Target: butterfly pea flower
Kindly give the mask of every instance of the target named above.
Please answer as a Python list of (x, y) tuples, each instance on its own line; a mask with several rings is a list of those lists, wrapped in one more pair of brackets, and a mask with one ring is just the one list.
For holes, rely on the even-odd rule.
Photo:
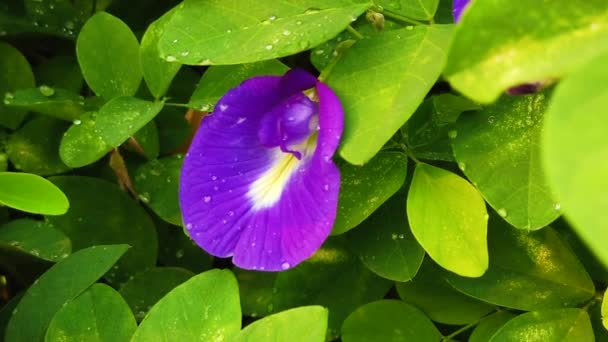
[(343, 131), (343, 111), (339, 100), (332, 90), (306, 71), (294, 69), (281, 76), (261, 76), (248, 79), (225, 94), (217, 103), (213, 112), (204, 118), (185, 157), (180, 178), (179, 199), (186, 230), (193, 240), (208, 253), (218, 257), (231, 257), (234, 264), (240, 268), (268, 271), (278, 271), (291, 268), (309, 257), (319, 248), (331, 231), (336, 214), (340, 181), (340, 173), (332, 159)]
[[(536, 93), (548, 84), (550, 82), (542, 82), (539, 81), (527, 83), (512, 87), (506, 90), (507, 95), (520, 95)], [(458, 22), (463, 13), (471, 2), (471, 0), (453, 0), (453, 4), (452, 11), (454, 22)]]

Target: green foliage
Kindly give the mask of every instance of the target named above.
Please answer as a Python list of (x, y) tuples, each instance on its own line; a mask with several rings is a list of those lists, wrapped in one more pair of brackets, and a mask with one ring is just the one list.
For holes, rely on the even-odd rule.
[[(608, 341), (608, 215), (608, 111), (608, 3), (604, 0), (472, 0), (457, 23), (452, 19), (453, 0), (130, 0), (0, 0), (0, 340), (7, 341), (337, 341)], [(227, 92), (254, 76), (279, 76), (294, 68), (309, 70), (336, 93), (344, 109), (344, 128), (334, 160), (341, 173), (337, 207), (331, 209), (315, 196), (321, 210), (336, 214), (330, 237), (309, 259), (281, 273), (244, 270), (201, 249), (184, 230), (179, 202), (181, 167), (193, 137)], [(304, 93), (315, 102), (318, 94), (309, 90)], [(296, 199), (296, 207), (309, 202)]]

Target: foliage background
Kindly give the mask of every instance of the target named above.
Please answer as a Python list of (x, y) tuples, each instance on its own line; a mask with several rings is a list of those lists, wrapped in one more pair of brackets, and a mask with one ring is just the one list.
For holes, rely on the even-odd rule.
[[(0, 112), (0, 256), (1, 284), (0, 337), (7, 341), (233, 341), (387, 341), (391, 340), (548, 341), (608, 341), (608, 300), (603, 300), (608, 280), (608, 180), (608, 110), (608, 3), (604, 1), (475, 0), (457, 25), (453, 25), (450, 0), (260, 0), (113, 1), (109, 0), (6, 0), (0, 6)], [(182, 157), (198, 122), (227, 90), (253, 75), (281, 74), (294, 66), (314, 72), (338, 94), (345, 109), (345, 131), (337, 157), (342, 179), (338, 216), (331, 237), (313, 257), (293, 269), (276, 274), (232, 269), (230, 261), (212, 258), (194, 245), (183, 231), (176, 194)], [(544, 89), (529, 95), (507, 96), (505, 90), (528, 82), (540, 82)]]

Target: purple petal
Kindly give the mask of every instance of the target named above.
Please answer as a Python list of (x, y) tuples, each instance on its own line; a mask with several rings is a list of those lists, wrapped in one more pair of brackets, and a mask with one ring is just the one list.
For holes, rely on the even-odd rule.
[[(184, 162), (180, 183), (180, 203), (186, 228), (194, 241), (211, 254), (221, 257), (234, 256), (233, 262), (241, 268), (274, 271), (290, 268), (312, 255), (329, 235), (335, 218), (340, 179), (338, 170), (331, 159), (339, 141), (343, 125), (342, 110), (338, 100), (332, 91), (309, 74), (300, 70), (292, 70), (282, 77), (269, 76), (252, 78), (227, 93), (219, 102), (214, 113), (203, 120)], [(279, 147), (268, 147), (268, 142), (261, 142), (259, 130), (269, 126), (273, 132), (270, 118), (280, 116), (268, 114), (279, 108), (293, 108), (303, 103), (300, 94), (305, 90), (316, 85), (319, 98), (319, 130), (302, 144), (302, 159), (298, 159), (291, 153), (283, 153)], [(304, 112), (302, 122), (306, 122), (310, 115)], [(296, 124), (295, 131), (300, 138), (300, 127)]]
[(454, 22), (458, 22), (463, 12), (470, 2), (470, 0), (453, 0), (453, 14)]

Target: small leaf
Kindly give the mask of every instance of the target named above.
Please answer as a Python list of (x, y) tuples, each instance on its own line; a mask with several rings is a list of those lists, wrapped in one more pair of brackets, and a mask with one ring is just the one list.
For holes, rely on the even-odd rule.
[(428, 317), (418, 309), (413, 306), (398, 300), (382, 300), (363, 305), (357, 309), (347, 317), (342, 326), (342, 341), (347, 342), (390, 341), (440, 341), (441, 337), (440, 333)]
[[(467, 96), (479, 102), (490, 103), (497, 99), (503, 90), (520, 84), (558, 78), (567, 75), (579, 66), (608, 51), (608, 27), (605, 23), (608, 16), (608, 2), (601, 0), (585, 1), (580, 3), (567, 0), (554, 0), (548, 3), (543, 0), (491, 0), (487, 1), (473, 1), (461, 19), (450, 50), (448, 60), (444, 73), (453, 87)], [(570, 14), (567, 22), (562, 21), (564, 12)]]
[(123, 285), (120, 289), (120, 293), (129, 306), (138, 321), (142, 320), (148, 312), (152, 306), (174, 288), (191, 278), (195, 274), (187, 270), (181, 268), (171, 267), (159, 267), (146, 270), (136, 275)]
[(139, 53), (139, 44), (135, 36), (126, 24), (119, 19), (105, 12), (98, 12), (87, 21), (78, 35), (76, 50), (78, 59), (82, 73), (89, 87), (98, 95), (108, 100), (120, 96), (130, 96), (135, 94), (139, 87), (142, 76)]
[(370, 6), (367, 2), (344, 0), (337, 0), (329, 2), (322, 0), (309, 0), (305, 2), (278, 2), (270, 0), (257, 1), (253, 7), (247, 0), (225, 2), (193, 0), (187, 0), (181, 4), (166, 26), (159, 42), (159, 49), (164, 59), (192, 65), (235, 64), (247, 63), (287, 56), (306, 50), (335, 36)]
[(0, 204), (19, 210), (36, 214), (51, 215), (62, 215), (67, 212), (70, 205), (68, 199), (60, 189), (47, 180), (39, 176), (33, 174), (12, 172), (0, 172)]
[(570, 342), (595, 341), (592, 327), (587, 312), (583, 310), (574, 308), (569, 308), (525, 313), (509, 321), (495, 333), (489, 342), (500, 342), (523, 341), (536, 342), (555, 341)]
[(531, 233), (515, 230), (497, 217), (493, 217), (490, 225), (489, 244), (492, 255), (488, 272), (478, 279), (465, 278), (450, 274), (445, 275), (446, 279), (454, 288), (468, 295), (493, 304), (521, 310), (539, 310), (573, 306), (581, 303), (592, 297), (595, 293), (594, 284), (575, 255), (557, 233), (550, 227)]
[(0, 102), (0, 125), (12, 129), (17, 128), (25, 117), (27, 111), (23, 110), (7, 108), (3, 101), (12, 99), (12, 92), (18, 89), (35, 87), (34, 75), (28, 62), (21, 52), (10, 45), (0, 41), (0, 99), (5, 100)]
[(503, 326), (510, 320), (517, 316), (516, 315), (507, 311), (500, 311), (484, 318), (476, 325), (469, 338), (468, 342), (485, 342), (490, 341), (491, 337)]
[(60, 143), (59, 152), (60, 158), (68, 167), (77, 168), (90, 164), (100, 159), (110, 151), (112, 147), (104, 141), (96, 127), (95, 119), (97, 115), (96, 111), (83, 114), (78, 120), (77, 118), (72, 125), (63, 136)]
[(434, 321), (445, 324), (458, 325), (473, 323), (485, 315), (494, 310), (494, 306), (488, 304), (466, 295), (456, 290), (445, 281), (443, 277), (443, 272), (431, 261), (427, 258), (420, 269), (415, 278), (410, 281), (396, 284), (396, 288), (399, 295), (403, 300), (419, 308)]
[(541, 166), (540, 145), (542, 122), (548, 101), (545, 93), (527, 96), (504, 96), (497, 103), (478, 112), (461, 116), (455, 128), (451, 133), (454, 155), (461, 169), (479, 190), (490, 205), (510, 224), (521, 229), (535, 230), (546, 226), (560, 215), (559, 206), (547, 183)]
[(63, 120), (72, 121), (76, 119), (83, 113), (87, 111), (87, 107), (82, 96), (67, 90), (45, 86), (40, 86), (42, 87), (17, 90), (9, 98), (5, 98), (5, 106), (17, 108), (24, 111), (32, 111), (54, 117)]
[(113, 284), (120, 284), (139, 272), (154, 266), (157, 258), (157, 248), (158, 242), (153, 223), (143, 208), (141, 207), (116, 185), (101, 179), (78, 176), (63, 176), (50, 178), (54, 184), (66, 193), (72, 204), (71, 208), (64, 216), (46, 217), (48, 222), (64, 232), (71, 240), (74, 251), (94, 245), (116, 243), (128, 243), (132, 248), (118, 264), (106, 275), (106, 279)]
[(182, 225), (182, 219), (178, 201), (178, 191), (179, 177), (183, 158), (182, 154), (157, 160), (153, 160), (144, 164), (137, 169), (134, 174), (134, 184), (136, 189), (139, 194), (139, 199), (147, 205), (160, 217), (171, 224), (178, 225)]
[(468, 277), (479, 277), (488, 269), (488, 251), (486, 239), (487, 231), (487, 214), (484, 201), (478, 191), (465, 180), (450, 172), (427, 164), (419, 163), (416, 167), (407, 200), (407, 210), (410, 226), (415, 237), (432, 259), (436, 261), (439, 265), (457, 274)]
[(103, 284), (93, 284), (91, 287), (59, 310), (50, 322), (45, 338), (47, 342), (58, 341), (73, 342), (82, 341), (105, 341), (128, 342), (137, 326), (136, 322), (125, 300), (110, 286)]
[(61, 231), (54, 228), (43, 222), (25, 218), (11, 221), (0, 227), (0, 250), (8, 248), (16, 249), (42, 259), (49, 261), (55, 262), (65, 258), (71, 253), (71, 241)]
[(158, 49), (158, 43), (161, 36), (163, 34), (165, 25), (169, 22), (176, 10), (172, 9), (150, 25), (145, 32), (141, 40), (140, 55), (144, 79), (150, 91), (157, 100), (164, 95), (170, 86), (173, 79), (180, 69), (181, 65), (177, 63), (171, 63), (166, 61), (160, 57), (160, 53)]
[(358, 255), (363, 263), (373, 272), (384, 278), (397, 281), (404, 281), (411, 280), (417, 273), (422, 263), (425, 253), (414, 237), (409, 227), (405, 213), (405, 195), (400, 193), (394, 196), (386, 202), (373, 214), (347, 235), (352, 250)]
[(439, 4), (440, 0), (376, 0), (376, 3), (386, 9), (409, 18), (419, 20), (431, 20), (434, 16)]
[(608, 142), (605, 138), (608, 119), (608, 89), (604, 87), (595, 87), (590, 85), (608, 83), (608, 54), (591, 62), (558, 85), (555, 92), (544, 122), (542, 145), (544, 167), (549, 183), (556, 192), (561, 204), (561, 208), (566, 217), (572, 224), (578, 235), (606, 266), (608, 265), (608, 249), (605, 244), (608, 239), (608, 217), (605, 213), (608, 206), (608, 198), (606, 194), (608, 190), (608, 158), (604, 158), (608, 152)]
[(236, 342), (255, 341), (279, 341), (302, 342), (324, 342), (327, 329), (328, 310), (320, 306), (307, 306), (284, 311), (264, 318), (254, 322), (246, 327), (232, 340)]
[(327, 79), (327, 83), (338, 95), (344, 107), (345, 115), (345, 128), (339, 153), (344, 159), (353, 164), (363, 164), (373, 157), (415, 111), (439, 76), (445, 62), (446, 50), (452, 35), (452, 25), (440, 25), (426, 26), (422, 25), (409, 29), (392, 30), (358, 42), (345, 52)]
[(201, 79), (189, 102), (189, 106), (198, 110), (205, 111), (212, 111), (217, 101), (230, 89), (237, 86), (245, 80), (255, 76), (270, 75), (283, 75), (289, 68), (277, 60), (269, 60), (255, 63), (221, 66), (211, 66), (206, 70)]
[(117, 147), (142, 128), (158, 114), (164, 105), (162, 102), (150, 102), (131, 97), (119, 97), (111, 100), (102, 107), (97, 114), (95, 126), (103, 140), (109, 145), (113, 147)]
[(404, 183), (407, 172), (407, 157), (401, 153), (391, 152), (381, 152), (365, 165), (361, 167), (343, 163), (339, 164), (341, 176), (338, 211), (332, 232), (333, 235), (341, 234), (357, 226), (394, 194)]
[(6, 151), (9, 159), (16, 169), (40, 175), (51, 175), (65, 172), (71, 169), (64, 164), (60, 157), (58, 152), (61, 139), (68, 126), (65, 122), (47, 117), (38, 117), (29, 121), (10, 137), (6, 145)]
[(239, 332), (241, 325), (241, 315), (237, 282), (230, 270), (211, 270), (191, 278), (171, 291), (156, 304), (149, 312), (136, 331), (131, 341), (135, 342), (144, 341), (189, 341), (194, 339), (204, 341), (227, 341), (234, 337)]
[(128, 249), (128, 245), (100, 245), (78, 251), (52, 267), (37, 280), (26, 292), (14, 311), (6, 331), (6, 341), (22, 342), (41, 341), (49, 323), (55, 314), (64, 305), (76, 297), (104, 274)]

